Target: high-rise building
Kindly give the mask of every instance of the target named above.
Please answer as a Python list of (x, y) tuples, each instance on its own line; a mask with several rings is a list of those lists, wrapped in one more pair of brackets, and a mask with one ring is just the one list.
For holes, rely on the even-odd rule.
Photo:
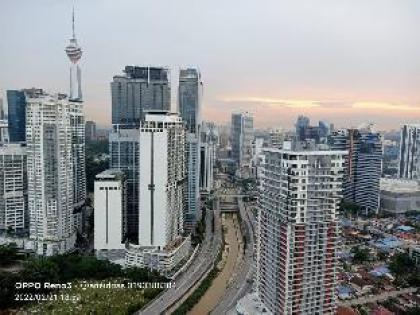
[(125, 266), (132, 266), (145, 267), (165, 272), (172, 270), (189, 254), (191, 246), (190, 237), (182, 237), (184, 229), (183, 219), (184, 209), (184, 191), (186, 184), (185, 126), (182, 120), (178, 115), (167, 112), (148, 112), (140, 127), (140, 133), (139, 180), (139, 245), (130, 244), (126, 245)]
[(5, 113), (3, 105), (3, 101), (0, 97), (0, 143), (5, 143), (9, 142), (8, 126), (8, 122), (5, 116)]
[(200, 131), (198, 129), (201, 123), (201, 109), (202, 87), (201, 76), (198, 70), (193, 68), (189, 68), (185, 69), (181, 69), (179, 75), (179, 88), (178, 92), (179, 110), (180, 115), (186, 124), (187, 132), (196, 134)]
[(84, 195), (77, 190), (83, 185), (77, 182), (79, 177), (76, 165), (83, 162), (79, 160), (79, 148), (74, 139), (79, 137), (78, 133), (81, 128), (84, 136), (83, 108), (82, 103), (69, 101), (65, 95), (49, 95), (45, 94), (32, 98), (27, 98), (27, 115), (26, 128), (28, 179), (28, 204), (30, 219), (30, 238), (33, 242), (36, 253), (43, 255), (51, 255), (65, 252), (73, 248), (76, 237), (73, 219), (73, 211), (78, 202), (78, 198)]
[(139, 133), (139, 129), (122, 129), (116, 128), (111, 132), (109, 137), (110, 155), (110, 169), (123, 171), (126, 177), (127, 193), (127, 211), (126, 215), (127, 229), (127, 239), (132, 243), (138, 244), (139, 214), (139, 156), (140, 152)]
[(149, 110), (171, 110), (170, 102), (171, 98), (170, 83), (170, 76), (169, 69), (160, 67), (148, 67), (126, 66), (123, 75), (116, 75), (111, 83), (112, 101), (112, 124), (116, 125), (120, 125), (120, 128), (138, 128), (141, 122), (145, 117), (145, 112)]
[(11, 232), (15, 235), (23, 235), (27, 233), (29, 224), (27, 198), (27, 161), (26, 148), (21, 144), (0, 144), (0, 231), (9, 233)]
[(146, 114), (145, 120), (140, 127), (140, 143), (141, 147), (139, 159), (140, 176), (139, 189), (140, 194), (139, 221), (139, 244), (143, 246), (153, 246), (162, 248), (169, 244), (182, 235), (183, 229), (184, 191), (186, 176), (185, 145), (185, 131), (182, 119), (176, 114), (169, 114), (169, 112), (151, 112)]
[(187, 161), (187, 179), (185, 192), (184, 227), (189, 232), (193, 231), (196, 223), (201, 217), (200, 208), (200, 181), (201, 179), (200, 164), (204, 162), (200, 159), (200, 139), (198, 134), (186, 132), (186, 148), (185, 152)]
[(373, 132), (369, 126), (368, 128), (338, 130), (332, 133), (329, 141), (332, 149), (339, 150), (345, 150), (349, 151), (347, 159), (346, 157), (344, 188), (344, 199), (360, 206), (362, 210), (369, 211), (378, 212), (380, 203), (380, 180), (382, 172), (382, 137), (379, 133)]
[(71, 63), (70, 68), (70, 88), (68, 100), (72, 102), (74, 111), (70, 116), (70, 121), (72, 133), (72, 159), (74, 164), (73, 167), (73, 198), (74, 208), (78, 211), (80, 211), (86, 202), (86, 181), (85, 158), (85, 122), (82, 99), (81, 72), (79, 64), (82, 54), (82, 48), (78, 45), (75, 33), (75, 17), (74, 8), (73, 6), (72, 17), (72, 37), (69, 44), (65, 49), (65, 51)]
[(22, 90), (7, 90), (8, 114), (8, 128), (9, 138), (10, 142), (21, 142), (25, 141), (26, 111), (26, 101), (25, 92)]
[(86, 141), (94, 141), (97, 139), (96, 132), (96, 123), (93, 121), (86, 121), (85, 128), (85, 133)]
[(217, 127), (212, 123), (208, 122), (204, 122), (202, 126), (200, 141), (200, 189), (204, 192), (210, 193), (214, 188), (214, 171), (218, 138), (218, 134)]
[(126, 186), (125, 175), (122, 171), (107, 170), (95, 176), (95, 196), (94, 237), (94, 247), (97, 257), (111, 259), (119, 259), (124, 258), (125, 250), (126, 222)]
[(307, 131), (308, 128), (310, 124), (310, 120), (308, 117), (300, 115), (301, 116), (298, 116), (295, 126), (296, 130), (296, 136), (298, 141), (303, 141), (306, 139)]
[(240, 168), (245, 166), (249, 166), (252, 156), (253, 127), (253, 118), (251, 114), (247, 112), (242, 113), (233, 113), (231, 117), (231, 137), (232, 157)]
[(72, 36), (69, 44), (66, 48), (65, 51), (71, 63), (70, 70), (70, 87), (69, 100), (73, 101), (77, 101), (82, 102), (81, 74), (81, 70), (79, 64), (82, 54), (82, 48), (78, 45), (75, 33), (75, 19), (74, 8), (73, 6), (72, 19)]
[(257, 294), (267, 309), (273, 314), (335, 314), (336, 298), (335, 290), (337, 279), (337, 245), (339, 234), (338, 219), (336, 214), (342, 195), (342, 186), (345, 151), (332, 151), (324, 147), (300, 147), (285, 141), (283, 149), (268, 148), (264, 150), (265, 161), (263, 167), (262, 188), (260, 194), (260, 208), (258, 218), (256, 285)]
[(181, 69), (179, 74), (178, 101), (179, 113), (185, 124), (186, 130), (187, 178), (187, 186), (185, 191), (186, 197), (184, 220), (186, 230), (192, 230), (196, 222), (200, 217), (200, 162), (200, 145), (201, 115), (202, 84), (200, 74), (198, 70), (193, 68)]
[(399, 169), (398, 173), (400, 178), (413, 179), (420, 179), (420, 124), (407, 124), (402, 127), (401, 131), (399, 161)]

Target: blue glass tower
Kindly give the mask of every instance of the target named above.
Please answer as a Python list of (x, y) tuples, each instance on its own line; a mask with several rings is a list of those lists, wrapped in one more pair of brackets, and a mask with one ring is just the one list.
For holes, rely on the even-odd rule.
[(7, 90), (8, 110), (8, 124), (9, 136), (10, 142), (20, 142), (26, 140), (25, 130), (26, 126), (26, 100), (24, 91), (12, 90)]

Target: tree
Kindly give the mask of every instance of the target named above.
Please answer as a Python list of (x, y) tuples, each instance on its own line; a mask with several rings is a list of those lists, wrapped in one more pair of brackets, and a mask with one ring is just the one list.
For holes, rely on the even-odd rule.
[(407, 273), (408, 271), (412, 271), (415, 266), (414, 262), (407, 253), (398, 253), (393, 256), (389, 265), (390, 270), (397, 275)]
[(353, 257), (353, 261), (357, 263), (363, 263), (369, 260), (370, 254), (370, 250), (367, 248), (360, 248), (358, 245), (351, 250), (354, 255)]
[(18, 259), (18, 249), (16, 244), (14, 243), (9, 243), (11, 244), (4, 245), (0, 245), (0, 266), (8, 266)]
[(56, 263), (47, 258), (40, 258), (36, 259), (33, 259), (26, 261), (24, 269), (22, 273), (22, 277), (25, 281), (30, 282), (48, 282), (55, 283), (59, 282), (59, 269)]

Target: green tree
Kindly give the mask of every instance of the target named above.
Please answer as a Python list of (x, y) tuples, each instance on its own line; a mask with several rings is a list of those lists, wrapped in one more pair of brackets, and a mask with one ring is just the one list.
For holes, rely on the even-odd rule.
[(0, 266), (8, 266), (18, 259), (18, 249), (16, 244), (14, 243), (9, 243), (11, 244), (4, 245), (0, 245)]
[(358, 246), (356, 246), (351, 250), (354, 255), (353, 257), (353, 261), (357, 263), (363, 263), (369, 260), (370, 254), (370, 250), (367, 248), (362, 248)]

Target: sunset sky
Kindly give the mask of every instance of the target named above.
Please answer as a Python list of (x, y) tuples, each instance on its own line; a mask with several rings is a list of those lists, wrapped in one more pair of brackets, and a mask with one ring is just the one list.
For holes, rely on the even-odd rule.
[[(178, 0), (76, 0), (76, 35), (84, 53), (81, 61), (86, 117), (103, 126), (110, 125), (111, 101), (109, 83), (127, 64), (168, 66), (172, 69), (173, 109), (176, 103), (176, 73), (179, 67), (192, 65), (200, 68), (204, 85), (203, 119), (224, 122), (229, 121), (233, 110), (247, 110), (254, 113), (256, 127), (291, 128), (298, 114), (307, 114), (312, 120), (325, 119), (340, 127), (356, 126), (365, 122), (372, 122), (382, 129), (398, 128), (403, 122), (420, 122), (420, 1), (416, 0)], [(68, 91), (69, 63), (64, 50), (71, 35), (71, 0), (1, 0), (0, 5), (0, 90), (41, 87), (51, 92)]]

